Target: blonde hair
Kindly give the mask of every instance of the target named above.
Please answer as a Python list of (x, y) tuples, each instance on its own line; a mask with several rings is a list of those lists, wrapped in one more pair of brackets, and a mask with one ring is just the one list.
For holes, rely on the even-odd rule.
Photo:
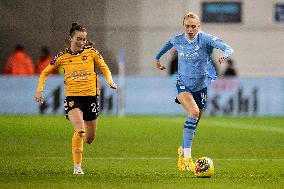
[(200, 22), (199, 16), (196, 14), (192, 12), (190, 12), (186, 14), (183, 19), (183, 26), (184, 24), (185, 19), (192, 18), (192, 19), (196, 19)]

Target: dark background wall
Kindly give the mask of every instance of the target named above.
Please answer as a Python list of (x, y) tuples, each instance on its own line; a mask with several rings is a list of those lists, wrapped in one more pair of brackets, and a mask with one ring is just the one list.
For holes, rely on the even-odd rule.
[(74, 1), (66, 0), (30, 0), (26, 1), (20, 0), (10, 0), (8, 1), (0, 0), (0, 14), (1, 18), (0, 25), (0, 66), (1, 70), (5, 61), (12, 52), (16, 44), (23, 44), (28, 54), (32, 56), (34, 63), (38, 58), (40, 53), (40, 49), (43, 45), (49, 47), (53, 55), (59, 52), (63, 48), (66, 41), (68, 39), (68, 35), (72, 22), (76, 22), (86, 27), (88, 31), (88, 40), (95, 42), (95, 46), (101, 53), (104, 57), (106, 61), (115, 73), (117, 69), (114, 64), (115, 58), (111, 54), (105, 44), (105, 9), (106, 5), (104, 0), (97, 0), (93, 1), (87, 0)]
[[(75, 21), (85, 26), (88, 30), (88, 38), (95, 43), (95, 47), (100, 51), (113, 73), (117, 73), (117, 61), (120, 50), (124, 48), (126, 55), (126, 74), (131, 74), (167, 76), (167, 72), (162, 72), (154, 68), (154, 56), (166, 41), (173, 35), (183, 31), (182, 18), (188, 11), (192, 11), (202, 16), (201, 8), (202, 2), (215, 0), (120, 0), (15, 0), (0, 0), (0, 73), (4, 62), (18, 43), (25, 45), (27, 51), (35, 61), (38, 58), (41, 46), (45, 45), (49, 47), (54, 55), (62, 49), (67, 38), (71, 23)], [(282, 78), (284, 74), (284, 37), (283, 22), (276, 22), (274, 18), (276, 2), (284, 4), (284, 0), (240, 0), (242, 4), (242, 22), (237, 24), (211, 23), (202, 23), (202, 30), (222, 39), (232, 46), (235, 51), (232, 57), (235, 61), (240, 76), (251, 77), (273, 76)], [(172, 53), (168, 53), (161, 60), (167, 67)], [(220, 66), (220, 70), (226, 68), (224, 64)]]

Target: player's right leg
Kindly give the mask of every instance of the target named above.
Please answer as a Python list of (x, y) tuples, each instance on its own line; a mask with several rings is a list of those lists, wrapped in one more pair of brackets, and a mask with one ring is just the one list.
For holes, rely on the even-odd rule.
[(83, 112), (78, 108), (74, 108), (68, 112), (68, 117), (74, 129), (74, 133), (72, 139), (72, 154), (74, 165), (74, 174), (84, 174), (84, 173), (81, 167), (83, 150), (83, 145), (85, 133), (85, 128), (83, 118)]
[(194, 99), (193, 95), (189, 92), (180, 92), (177, 98), (181, 104), (188, 115), (188, 117), (185, 123), (184, 122), (183, 135), (183, 144), (182, 149), (183, 161), (180, 161), (181, 158), (179, 153), (179, 157), (178, 166), (180, 171), (184, 171), (185, 169), (186, 168), (192, 172), (194, 173), (194, 164), (192, 160), (191, 152), (192, 142), (194, 138), (196, 125), (200, 112), (198, 107)]
[(178, 167), (179, 171), (185, 171), (185, 166), (184, 161), (183, 150), (182, 146), (179, 146), (178, 149)]

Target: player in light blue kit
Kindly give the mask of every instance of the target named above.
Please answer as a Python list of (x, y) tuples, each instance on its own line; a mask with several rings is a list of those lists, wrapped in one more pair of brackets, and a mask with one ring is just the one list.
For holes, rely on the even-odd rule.
[(186, 169), (194, 173), (194, 166), (191, 155), (191, 151), (192, 143), (195, 133), (196, 126), (201, 116), (202, 111), (205, 107), (207, 98), (207, 88), (211, 81), (212, 80), (216, 79), (216, 72), (211, 61), (211, 55), (214, 48), (222, 50), (223, 54), (219, 59), (219, 63), (224, 63), (226, 58), (227, 58), (232, 54), (233, 50), (231, 47), (218, 38), (200, 31), (200, 18), (195, 14), (190, 12), (184, 16), (183, 23), (184, 33), (173, 36), (157, 54), (155, 58), (156, 60), (155, 64), (158, 69), (162, 70), (167, 69), (160, 62), (160, 57), (173, 47), (177, 48), (178, 54), (178, 67), (177, 82), (176, 86), (178, 93), (176, 100), (176, 102), (181, 104), (186, 112), (188, 117), (184, 124), (183, 133), (183, 144), (178, 149), (178, 167), (180, 171), (184, 171)]

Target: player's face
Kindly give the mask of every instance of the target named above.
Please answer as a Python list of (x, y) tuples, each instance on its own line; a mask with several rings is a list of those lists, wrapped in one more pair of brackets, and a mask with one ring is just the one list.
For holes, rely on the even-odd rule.
[(192, 18), (186, 18), (184, 21), (184, 30), (186, 34), (187, 37), (192, 40), (197, 34), (200, 28), (200, 21), (198, 19)]
[(74, 35), (70, 38), (71, 44), (71, 50), (75, 52), (78, 51), (80, 51), (84, 46), (86, 42), (86, 38), (87, 34), (86, 32), (76, 31), (75, 31)]

